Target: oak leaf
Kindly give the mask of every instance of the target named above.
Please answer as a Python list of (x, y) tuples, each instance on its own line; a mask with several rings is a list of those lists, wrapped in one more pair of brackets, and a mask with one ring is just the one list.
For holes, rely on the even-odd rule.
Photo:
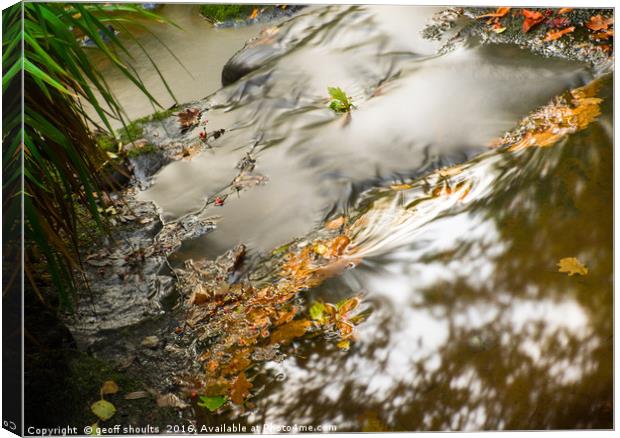
[(571, 276), (576, 274), (583, 275), (588, 275), (588, 268), (583, 264), (575, 257), (569, 257), (567, 258), (561, 258), (557, 265), (559, 272), (564, 272)]
[(182, 111), (177, 114), (179, 124), (183, 132), (199, 124), (201, 114), (201, 110), (194, 108), (188, 108)]
[(588, 23), (586, 23), (586, 27), (593, 31), (606, 30), (610, 25), (614, 23), (614, 17), (603, 17), (599, 14), (591, 17)]
[(545, 16), (539, 12), (526, 9), (522, 9), (522, 14), (525, 18), (522, 27), (522, 32), (527, 33), (531, 28), (545, 20)]

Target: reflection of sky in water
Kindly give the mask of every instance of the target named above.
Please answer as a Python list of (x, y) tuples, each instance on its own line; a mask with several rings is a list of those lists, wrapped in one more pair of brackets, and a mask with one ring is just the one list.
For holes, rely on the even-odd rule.
[[(258, 407), (248, 418), (249, 422), (259, 421), (338, 424), (341, 430), (359, 430), (367, 412), (374, 412), (388, 428), (411, 430), (594, 427), (609, 423), (611, 416), (611, 296), (609, 279), (610, 231), (605, 214), (610, 214), (607, 193), (599, 189), (611, 180), (605, 164), (609, 150), (605, 140), (588, 150), (582, 148), (591, 142), (590, 136), (576, 137), (568, 144), (545, 152), (545, 161), (540, 161), (539, 151), (528, 152), (506, 166), (516, 170), (497, 173), (483, 164), (484, 174), (495, 183), (479, 178), (478, 204), (451, 204), (448, 212), (428, 207), (429, 220), (400, 221), (402, 228), (412, 227), (402, 246), (388, 244), (338, 279), (332, 279), (309, 295), (333, 302), (360, 291), (365, 293), (364, 305), (374, 308), (372, 316), (358, 327), (359, 340), (349, 352), (339, 352), (330, 340), (302, 344), (284, 362), (265, 365), (270, 373), (286, 376), (279, 384), (269, 384), (257, 401)], [(584, 253), (591, 272), (587, 277), (569, 277), (556, 271), (556, 257)], [(394, 203), (387, 206), (368, 234), (392, 231)], [(566, 168), (575, 165), (574, 156), (578, 156), (584, 167), (596, 170), (567, 181)], [(579, 243), (566, 231), (579, 229), (585, 220), (591, 233)], [(542, 197), (533, 190), (549, 183), (549, 194)], [(500, 216), (517, 221), (517, 229), (501, 220)], [(517, 191), (508, 190), (516, 177), (521, 183)], [(603, 133), (596, 127), (592, 139)], [(376, 248), (371, 237), (366, 242)], [(571, 168), (569, 175), (579, 175)]]
[[(286, 376), (284, 391), (275, 391), (260, 401), (260, 413), (256, 418), (265, 416), (265, 421), (314, 424), (315, 418), (301, 409), (293, 413), (280, 411), (280, 407), (297, 404), (299, 394), (319, 388), (319, 398), (311, 403), (337, 405), (342, 402), (344, 386), (354, 384), (356, 396), (368, 404), (389, 402), (396, 409), (402, 404), (410, 403), (410, 395), (397, 395), (393, 389), (400, 388), (414, 393), (424, 385), (427, 374), (440, 371), (445, 347), (453, 342), (453, 333), (462, 331), (475, 334), (457, 341), (466, 342), (471, 354), (498, 345), (521, 352), (547, 373), (549, 380), (558, 385), (574, 383), (591, 370), (587, 358), (597, 345), (588, 321), (588, 315), (579, 303), (568, 294), (560, 299), (542, 299), (514, 298), (509, 291), (495, 290), (495, 300), (458, 305), (447, 313), (441, 306), (424, 305), (424, 290), (442, 282), (455, 282), (461, 277), (474, 288), (484, 284), (492, 284), (496, 267), (493, 259), (507, 249), (501, 242), (494, 224), (467, 212), (435, 221), (419, 230), (418, 243), (411, 248), (396, 251), (376, 263), (366, 261), (344, 279), (351, 285), (363, 285), (373, 306), (379, 308), (369, 320), (358, 328), (359, 342), (345, 361), (332, 362), (317, 352), (310, 353), (307, 363), (302, 368), (293, 356), (280, 363), (267, 365), (274, 373)], [(489, 389), (477, 370), (471, 367), (465, 367), (449, 381), (449, 389), (467, 391), (470, 400), (487, 397)], [(482, 404), (472, 410), (466, 406), (452, 414), (452, 427), (470, 430), (483, 428), (488, 414)], [(571, 341), (582, 343), (580, 354), (574, 358), (559, 360), (543, 350), (552, 339), (566, 348)], [(467, 256), (449, 261), (421, 262), (422, 257), (455, 249), (471, 243)], [(351, 421), (336, 410), (327, 416), (328, 420), (343, 427)], [(505, 376), (507, 386), (520, 376), (520, 368), (515, 368), (514, 373)], [(485, 331), (485, 327), (503, 327), (511, 330), (492, 333)], [(431, 427), (431, 415), (427, 415), (425, 424), (417, 427)], [(390, 409), (385, 409), (383, 420), (390, 422)], [(416, 374), (416, 368), (421, 365), (425, 372)], [(383, 336), (387, 327), (389, 337)], [(353, 422), (350, 427), (359, 427)]]

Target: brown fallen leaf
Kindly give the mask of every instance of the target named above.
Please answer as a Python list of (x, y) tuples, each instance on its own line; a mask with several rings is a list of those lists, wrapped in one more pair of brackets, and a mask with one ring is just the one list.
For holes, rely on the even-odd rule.
[(108, 394), (114, 394), (118, 392), (119, 388), (117, 384), (113, 381), (109, 380), (104, 382), (102, 386), (100, 391), (102, 395), (102, 396)]
[(134, 400), (151, 397), (150, 393), (146, 391), (136, 391), (127, 394), (123, 397), (127, 400)]
[(604, 30), (608, 29), (610, 25), (614, 23), (614, 17), (603, 17), (599, 14), (591, 17), (588, 23), (586, 23), (586, 27), (591, 30), (595, 31)]
[(183, 132), (200, 123), (201, 110), (194, 108), (188, 108), (183, 111), (177, 113), (179, 124)]
[(551, 41), (556, 40), (560, 38), (564, 35), (573, 32), (575, 29), (574, 25), (570, 27), (560, 30), (555, 30), (549, 31), (546, 35), (544, 39), (544, 41)]
[(235, 403), (239, 405), (243, 403), (245, 399), (250, 393), (250, 389), (253, 385), (247, 379), (244, 372), (241, 372), (237, 377), (234, 382), (231, 389), (230, 396), (231, 400)]
[(509, 12), (511, 8), (509, 7), (499, 7), (494, 13), (490, 13), (476, 17), (477, 19), (486, 18), (498, 17), (499, 18), (504, 16)]
[(545, 19), (544, 15), (539, 12), (526, 9), (522, 9), (522, 14), (525, 18), (522, 27), (522, 33), (526, 33), (533, 27), (540, 23)]
[(559, 272), (563, 272), (568, 273), (569, 276), (576, 275), (574, 274), (585, 275), (584, 276), (588, 274), (588, 268), (583, 264), (575, 257), (569, 257), (567, 258), (561, 258), (557, 265)]
[(562, 15), (570, 12), (575, 8), (561, 8), (558, 12), (559, 15)]
[(292, 321), (279, 327), (271, 336), (271, 343), (285, 344), (289, 343), (294, 339), (298, 337), (303, 336), (311, 325), (311, 322), (306, 320), (295, 320), (297, 321)]

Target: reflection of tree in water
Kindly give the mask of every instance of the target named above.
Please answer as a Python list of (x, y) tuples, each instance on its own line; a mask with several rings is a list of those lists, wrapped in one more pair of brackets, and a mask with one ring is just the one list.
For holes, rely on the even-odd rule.
[[(247, 419), (250, 423), (273, 422), (307, 424), (331, 423), (343, 430), (388, 428), (394, 430), (593, 428), (611, 428), (612, 422), (612, 145), (604, 120), (552, 148), (526, 150), (518, 154), (507, 155), (492, 195), (477, 202), (455, 216), (466, 215), (481, 227), (486, 240), (463, 230), (450, 247), (423, 249), (417, 258), (403, 259), (394, 254), (372, 260), (343, 279), (332, 281), (315, 293), (331, 299), (350, 292), (343, 282), (368, 290), (368, 301), (376, 310), (372, 318), (360, 328), (362, 340), (348, 353), (340, 352), (328, 342), (314, 341), (301, 346), (298, 355), (281, 365), (288, 378), (281, 382), (271, 381), (257, 399), (258, 409)], [(570, 277), (557, 272), (557, 260), (575, 255), (589, 266), (590, 275)], [(440, 272), (429, 282), (419, 282), (420, 273), (433, 268)], [(422, 346), (433, 335), (436, 342), (432, 348)], [(398, 291), (391, 288), (401, 278)]]

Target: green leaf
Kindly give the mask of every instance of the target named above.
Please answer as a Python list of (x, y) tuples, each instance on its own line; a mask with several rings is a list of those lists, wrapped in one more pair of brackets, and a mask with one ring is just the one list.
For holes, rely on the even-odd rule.
[(325, 310), (325, 304), (321, 301), (315, 301), (309, 310), (310, 317), (314, 320), (322, 320)]
[(340, 112), (342, 113), (350, 111), (353, 106), (351, 100), (341, 88), (337, 87), (328, 87), (328, 93), (332, 99), (329, 104), (330, 109), (336, 112)]
[(346, 94), (341, 88), (337, 87), (328, 87), (328, 91), (331, 97), (343, 103), (347, 102), (348, 100)]
[(115, 406), (111, 403), (105, 400), (100, 400), (96, 402), (91, 406), (92, 412), (103, 421), (110, 419), (116, 412)]
[(215, 411), (225, 404), (227, 400), (227, 396), (200, 396), (200, 402), (197, 403), (199, 406), (207, 408), (211, 412)]

